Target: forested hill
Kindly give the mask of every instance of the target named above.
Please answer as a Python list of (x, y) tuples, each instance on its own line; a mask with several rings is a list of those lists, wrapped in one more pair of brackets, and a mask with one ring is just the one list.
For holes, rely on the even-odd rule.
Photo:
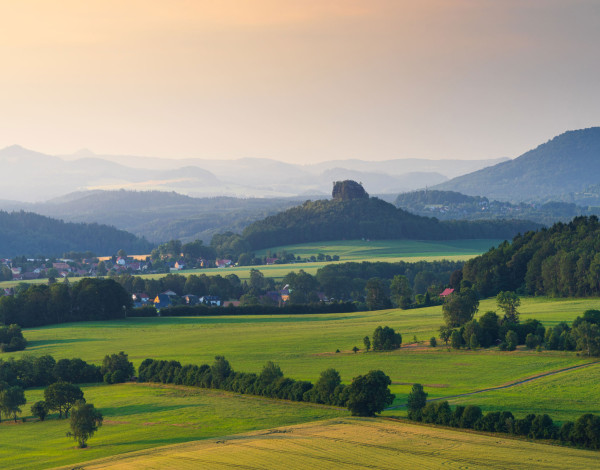
[(25, 211), (8, 213), (0, 210), (0, 257), (10, 257), (24, 255), (33, 256), (37, 255), (60, 256), (67, 251), (91, 251), (99, 255), (116, 253), (119, 249), (123, 249), (129, 254), (142, 254), (147, 253), (154, 247), (151, 243), (128, 232), (107, 225), (80, 223), (69, 223)]
[(522, 294), (560, 296), (587, 296), (600, 294), (600, 224), (596, 216), (576, 217), (569, 224), (558, 223), (549, 228), (515, 237), (512, 243), (506, 242), (484, 254), (467, 262), (463, 269), (463, 279), (472, 283), (478, 292), (485, 297), (495, 295), (501, 291), (516, 291)]
[(590, 186), (598, 184), (598, 176), (600, 172), (600, 127), (584, 129), (566, 132), (515, 159), (492, 166), (451, 180), (435, 186), (435, 189), (457, 191), (468, 195), (481, 196), (502, 200), (515, 201), (532, 201), (565, 200), (569, 202), (578, 202), (575, 194), (585, 195), (584, 190)]
[(510, 239), (518, 233), (523, 233), (528, 230), (539, 228), (539, 224), (523, 220), (471, 221), (440, 221), (436, 219), (414, 215), (377, 198), (367, 197), (346, 200), (341, 199), (308, 201), (301, 205), (253, 223), (244, 229), (242, 236), (248, 242), (252, 249), (258, 249), (299, 243), (346, 239), (413, 239), (434, 240), (480, 238), (506, 238)]

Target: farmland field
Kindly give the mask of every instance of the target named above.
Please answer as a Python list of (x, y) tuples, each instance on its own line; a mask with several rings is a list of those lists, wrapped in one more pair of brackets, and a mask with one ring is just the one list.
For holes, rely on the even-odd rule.
[(345, 418), (293, 426), (165, 447), (151, 451), (144, 451), (109, 458), (87, 464), (86, 469), (109, 469), (164, 468), (192, 469), (201, 468), (227, 469), (240, 468), (255, 469), (264, 468), (300, 470), (309, 468), (337, 469), (341, 468), (358, 469), (368, 468), (387, 469), (409, 468), (446, 469), (558, 469), (588, 469), (597, 467), (597, 452), (548, 445), (503, 437), (482, 435), (392, 421), (363, 418)]
[(281, 246), (257, 251), (256, 256), (266, 256), (270, 253), (275, 254), (285, 251), (304, 258), (321, 254), (330, 256), (337, 255), (344, 261), (413, 261), (423, 259), (466, 259), (487, 251), (492, 247), (499, 244), (504, 240), (494, 239), (473, 239), (471, 240), (429, 241), (409, 240), (344, 240), (328, 242), (318, 242), (294, 245)]
[[(345, 384), (372, 369), (380, 369), (390, 376), (396, 399), (394, 406), (404, 404), (413, 382), (423, 383), (431, 399), (489, 388), (593, 361), (571, 352), (518, 350), (513, 352), (500, 352), (496, 350), (450, 351), (446, 347), (430, 348), (425, 344), (442, 322), (441, 306), (420, 309), (311, 315), (134, 318), (104, 322), (87, 322), (49, 326), (24, 330), (29, 343), (26, 352), (3, 353), (3, 359), (30, 354), (52, 354), (56, 359), (77, 357), (98, 364), (106, 354), (125, 351), (137, 367), (146, 357), (198, 364), (212, 363), (215, 355), (225, 355), (235, 370), (258, 373), (268, 360), (277, 362), (288, 377), (315, 382), (323, 370), (332, 367), (339, 371)], [(15, 424), (4, 422), (0, 427), (0, 437), (5, 444), (0, 451), (0, 461), (9, 463), (15, 468), (39, 468), (65, 464), (194, 440), (213, 438), (252, 431), (347, 416), (346, 410), (242, 396), (218, 391), (142, 384), (85, 387), (86, 399), (102, 410), (107, 421), (86, 451), (76, 451), (73, 442), (65, 439), (66, 422), (53, 419), (45, 423), (33, 422), (28, 407), (42, 397), (42, 390), (28, 390), (23, 416), (28, 417), (28, 422)], [(575, 419), (584, 412), (597, 413), (600, 394), (597, 384), (600, 366), (594, 365), (583, 369), (565, 372), (511, 388), (454, 399), (450, 402), (480, 404), (486, 409), (510, 409), (518, 416), (531, 412), (546, 412), (558, 421)], [(599, 307), (599, 299), (571, 299), (523, 298), (520, 310), (522, 319), (536, 318), (549, 325), (572, 320), (587, 309)], [(403, 333), (403, 349), (384, 353), (352, 353), (354, 344), (363, 349), (362, 338), (380, 325), (388, 325)], [(437, 429), (428, 442), (456, 442), (422, 461), (425, 466), (441, 465), (436, 459), (455, 464), (454, 446), (472, 446), (475, 455), (481, 444), (473, 441), (485, 437)], [(298, 465), (318, 458), (329, 439), (308, 444), (318, 453), (298, 456)], [(421, 436), (428, 428), (410, 426), (413, 431), (399, 430), (401, 436)], [(481, 301), (480, 313), (495, 308), (494, 300)], [(212, 458), (213, 450), (202, 451), (200, 456), (190, 456), (190, 460)], [(351, 428), (357, 421), (345, 422), (345, 434), (363, 433)], [(402, 408), (383, 412), (384, 416), (404, 416)], [(512, 459), (498, 447), (495, 459)], [(252, 451), (249, 459), (274, 457), (260, 450), (260, 458)], [(339, 453), (345, 455), (349, 446), (340, 441)], [(519, 441), (495, 438), (495, 441), (533, 445)], [(476, 468), (485, 464), (475, 459), (469, 462)], [(566, 460), (575, 451), (563, 449)], [(291, 442), (289, 452), (292, 456), (297, 443)], [(216, 443), (197, 444), (201, 450)], [(447, 432), (458, 438), (441, 439)], [(391, 453), (407, 452), (404, 446)], [(409, 452), (407, 458), (419, 458)], [(246, 453), (245, 447), (234, 452)]]
[(26, 391), (28, 403), (23, 409), (27, 422), (14, 423), (5, 421), (0, 427), (0, 468), (5, 469), (30, 469), (54, 467), (131, 451), (279, 426), (290, 425), (348, 415), (348, 411), (324, 406), (273, 400), (237, 395), (231, 393), (182, 387), (141, 384), (82, 386), (86, 400), (102, 410), (105, 422), (86, 450), (77, 450), (74, 441), (65, 437), (69, 427), (67, 420), (47, 419), (44, 423), (32, 419), (28, 405), (43, 398), (43, 391), (39, 389)]
[[(57, 358), (76, 357), (99, 364), (106, 354), (124, 350), (137, 367), (146, 357), (197, 364), (212, 363), (215, 355), (224, 355), (235, 370), (258, 373), (268, 360), (276, 361), (288, 377), (315, 382), (323, 370), (332, 367), (339, 371), (344, 382), (349, 383), (353, 377), (373, 369), (382, 369), (393, 381), (392, 391), (397, 394), (397, 403), (403, 403), (412, 383), (417, 382), (434, 386), (429, 390), (431, 398), (462, 393), (498, 385), (546, 372), (588, 362), (587, 358), (571, 353), (552, 351), (535, 352), (521, 349), (514, 352), (500, 353), (494, 350), (464, 351), (449, 351), (444, 347), (430, 348), (420, 344), (412, 344), (415, 336), (422, 341), (434, 336), (442, 321), (441, 306), (420, 309), (314, 315), (238, 316), (170, 318), (135, 318), (106, 322), (89, 322), (50, 326), (25, 330), (29, 345), (26, 352), (8, 353), (4, 357), (18, 357), (23, 354), (50, 354)], [(549, 325), (562, 321), (571, 321), (585, 310), (599, 307), (597, 299), (571, 300), (523, 299), (521, 319), (536, 318)], [(378, 325), (388, 325), (402, 333), (405, 347), (397, 351), (382, 353), (351, 353), (354, 345), (362, 349), (362, 337), (372, 334)], [(481, 302), (480, 313), (496, 308), (492, 299)]]

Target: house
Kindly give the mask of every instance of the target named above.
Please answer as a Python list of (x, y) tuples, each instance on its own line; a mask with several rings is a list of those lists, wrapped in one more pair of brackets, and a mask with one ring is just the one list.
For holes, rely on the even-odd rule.
[(453, 293), (454, 291), (455, 290), (451, 288), (447, 288), (439, 294), (439, 297), (443, 299), (447, 297)]
[(280, 293), (276, 291), (267, 291), (265, 295), (261, 296), (261, 299), (265, 300), (268, 302), (273, 303), (277, 305), (279, 305), (283, 302), (282, 297)]
[(269, 258), (269, 257), (265, 259), (266, 265), (271, 265), (275, 264), (278, 258)]
[(200, 300), (197, 295), (188, 294), (183, 297), (186, 304), (189, 305), (195, 305), (199, 303), (201, 301)]
[(176, 263), (175, 261), (174, 269), (177, 270), (181, 270), (185, 269), (186, 266), (184, 262), (182, 261), (177, 261)]
[(157, 295), (153, 302), (156, 309), (158, 310), (171, 306), (171, 300), (169, 296), (163, 293)]
[(216, 267), (219, 268), (224, 268), (232, 265), (232, 261), (228, 259), (217, 259), (215, 263)]
[(284, 303), (285, 302), (289, 301), (291, 290), (288, 284), (286, 284), (280, 292), (281, 299)]
[(116, 264), (120, 266), (124, 266), (128, 263), (127, 262), (126, 258), (120, 257), (118, 257), (116, 261)]
[(208, 295), (206, 296), (200, 297), (199, 301), (202, 303), (206, 305), (213, 306), (221, 306), (221, 299), (217, 296), (212, 295)]
[(68, 264), (64, 262), (53, 262), (52, 265), (52, 267), (60, 271), (62, 271), (61, 270), (70, 272), (71, 270), (71, 266)]
[(237, 307), (241, 305), (241, 302), (238, 300), (229, 300), (224, 302), (224, 306), (229, 307)]
[(22, 268), (20, 267), (13, 267), (11, 269), (13, 276), (20, 276), (22, 271)]
[(161, 294), (163, 294), (169, 297), (174, 297), (178, 295), (174, 292), (175, 291), (169, 290), (166, 291)]
[(133, 294), (132, 295), (132, 299), (134, 302), (138, 302), (147, 303), (150, 299), (147, 293), (135, 293)]

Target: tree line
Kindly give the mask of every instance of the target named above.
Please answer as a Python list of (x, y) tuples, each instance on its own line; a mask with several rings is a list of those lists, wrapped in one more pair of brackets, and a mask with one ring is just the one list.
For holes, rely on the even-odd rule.
[(523, 418), (516, 418), (511, 411), (490, 411), (484, 415), (482, 409), (477, 405), (455, 406), (453, 410), (447, 401), (427, 401), (427, 395), (421, 384), (414, 384), (407, 401), (408, 418), (414, 421), (488, 432), (495, 432), (504, 433), (536, 439), (548, 439), (559, 440), (564, 443), (586, 448), (600, 449), (600, 416), (587, 413), (579, 417), (575, 422), (569, 421), (563, 422), (560, 427), (546, 414), (528, 414)]
[(391, 379), (380, 370), (373, 370), (364, 375), (355, 376), (350, 385), (342, 384), (340, 375), (334, 368), (323, 371), (315, 384), (307, 381), (298, 381), (284, 376), (279, 366), (271, 361), (267, 362), (259, 374), (234, 371), (229, 362), (222, 356), (216, 356), (213, 365), (182, 365), (177, 361), (147, 359), (142, 362), (138, 370), (138, 382), (156, 382), (226, 390), (243, 394), (248, 394), (281, 399), (347, 407), (353, 415), (364, 416), (373, 416), (392, 403), (395, 397), (389, 390)]
[(35, 285), (26, 285), (15, 290), (15, 295), (0, 297), (0, 322), (7, 324), (17, 324), (26, 328), (75, 321), (106, 320), (124, 318), (133, 306), (131, 295), (118, 283), (110, 279), (84, 278), (77, 282), (72, 284), (67, 282), (48, 285), (39, 284)]

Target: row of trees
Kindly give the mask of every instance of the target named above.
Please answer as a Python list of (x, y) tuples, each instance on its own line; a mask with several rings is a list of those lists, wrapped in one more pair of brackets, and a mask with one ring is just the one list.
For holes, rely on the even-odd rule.
[(563, 442), (582, 447), (596, 449), (600, 448), (600, 416), (589, 414), (582, 415), (574, 422), (569, 421), (565, 422), (559, 428), (547, 414), (529, 414), (522, 418), (518, 419), (509, 411), (483, 413), (480, 407), (473, 405), (463, 406), (459, 405), (452, 409), (447, 401), (433, 401), (427, 402), (427, 394), (420, 384), (415, 384), (408, 397), (407, 406), (409, 419), (421, 422), (489, 432), (498, 432), (529, 437), (535, 439), (557, 439)]
[(147, 359), (143, 361), (138, 370), (138, 381), (170, 383), (207, 388), (222, 389), (244, 394), (249, 394), (295, 401), (301, 401), (348, 407), (353, 415), (370, 416), (380, 412), (393, 401), (394, 395), (388, 390), (392, 380), (381, 371), (373, 370), (366, 374), (355, 377), (350, 385), (342, 384), (340, 374), (334, 369), (328, 369), (322, 372), (318, 381), (314, 385), (307, 381), (298, 381), (284, 376), (279, 366), (271, 361), (267, 362), (259, 374), (234, 371), (228, 361), (222, 356), (216, 356), (213, 365), (182, 365), (177, 361), (166, 361)]

